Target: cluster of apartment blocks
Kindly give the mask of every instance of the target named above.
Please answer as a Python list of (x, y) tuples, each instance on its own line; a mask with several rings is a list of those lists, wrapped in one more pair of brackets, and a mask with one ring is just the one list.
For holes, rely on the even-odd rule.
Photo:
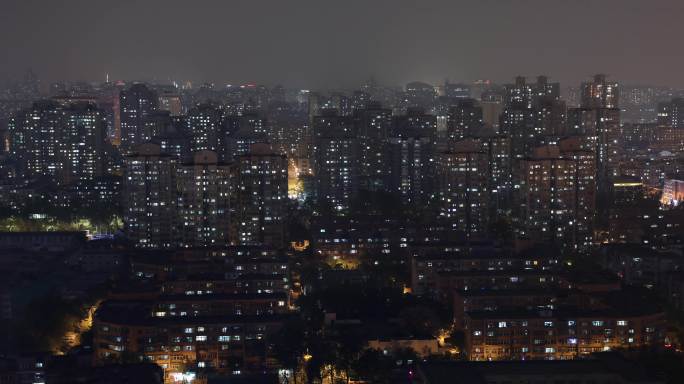
[(122, 282), (99, 307), (93, 322), (95, 364), (105, 364), (122, 360), (127, 356), (136, 356), (155, 363), (163, 368), (167, 382), (175, 380), (177, 375), (189, 372), (199, 375), (206, 371), (234, 375), (268, 371), (273, 372), (278, 365), (269, 352), (268, 340), (291, 314), (290, 297), (292, 285), (287, 260), (279, 252), (257, 247), (230, 247), (222, 248), (165, 252), (140, 251), (131, 256), (131, 279)]
[(176, 157), (164, 152), (159, 144), (147, 143), (138, 146), (127, 156), (123, 187), (124, 222), (127, 235), (136, 247), (156, 249), (172, 248), (215, 247), (239, 244), (247, 245), (266, 244), (281, 247), (284, 241), (284, 212), (287, 195), (287, 161), (285, 156), (273, 152), (268, 144), (255, 144), (248, 153), (237, 156), (231, 164), (221, 162), (216, 152), (205, 150), (194, 152), (192, 162), (180, 162)]
[[(565, 250), (588, 251), (593, 241), (596, 202), (599, 192), (608, 194), (611, 178), (620, 174), (620, 111), (617, 107), (617, 85), (600, 76), (585, 84), (581, 107), (568, 109), (560, 98), (559, 83), (551, 83), (543, 76), (530, 85), (521, 77), (507, 86), (500, 102), (500, 120), (485, 123), (483, 115), (485, 102), (479, 103), (467, 98), (456, 98), (449, 107), (445, 125), (440, 129), (437, 117), (420, 108), (431, 102), (409, 104), (405, 115), (393, 116), (393, 110), (370, 105), (355, 118), (328, 110), (312, 108), (314, 170), (317, 188), (314, 192), (319, 200), (327, 201), (340, 213), (348, 212), (352, 201), (359, 189), (384, 190), (397, 195), (407, 204), (431, 204), (437, 207), (439, 218), (466, 239), (487, 239), (491, 233), (491, 223), (503, 214), (511, 213), (517, 237), (535, 242), (553, 242)], [(416, 86), (408, 91), (409, 99), (430, 100), (431, 89)], [(416, 92), (426, 97), (411, 95)]]
[(641, 302), (622, 288), (619, 280), (613, 275), (600, 272), (583, 273), (581, 277), (568, 268), (567, 262), (552, 252), (536, 249), (521, 253), (484, 245), (475, 247), (438, 245), (433, 247), (422, 247), (412, 250), (412, 289), (415, 294), (430, 296), (453, 308), (455, 330), (462, 331), (465, 337), (464, 354), (471, 360), (573, 359), (583, 355), (622, 348), (637, 348), (647, 346), (663, 346), (668, 339), (664, 311), (656, 306)]

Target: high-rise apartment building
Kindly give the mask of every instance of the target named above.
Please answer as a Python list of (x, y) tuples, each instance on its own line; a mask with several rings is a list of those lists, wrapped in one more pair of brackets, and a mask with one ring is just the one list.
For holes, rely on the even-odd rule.
[(392, 130), (392, 110), (383, 108), (378, 103), (370, 103), (367, 107), (356, 111), (355, 121), (358, 127), (358, 136), (360, 149), (359, 168), (359, 179), (360, 187), (367, 190), (378, 190), (384, 187), (387, 171), (387, 163), (385, 154), (386, 142), (390, 135)]
[(588, 108), (618, 108), (619, 104), (619, 87), (617, 82), (608, 82), (605, 74), (596, 74), (592, 81), (582, 83), (581, 90), (581, 106)]
[(506, 85), (506, 93), (504, 99), (505, 107), (501, 116), (500, 132), (509, 135), (511, 139), (512, 156), (516, 159), (521, 159), (529, 155), (535, 147), (544, 142), (547, 137), (561, 134), (564, 129), (566, 121), (566, 106), (560, 99), (560, 87), (558, 83), (549, 83), (545, 76), (538, 76), (536, 83), (528, 84), (524, 77), (517, 77), (515, 83)]
[(519, 232), (520, 237), (538, 243), (552, 243), (564, 249), (571, 249), (574, 244), (572, 227), (575, 219), (576, 200), (575, 171), (575, 161), (562, 157), (559, 146), (548, 146), (535, 148), (532, 155), (522, 160), (520, 164), (518, 180), (520, 184), (518, 191)]
[(575, 198), (574, 217), (572, 225), (575, 249), (580, 252), (587, 252), (591, 247), (593, 243), (594, 233), (594, 225), (596, 218), (596, 155), (592, 148), (593, 140), (583, 137), (576, 136), (561, 139), (558, 144), (561, 156), (574, 162), (574, 176)]
[(200, 104), (190, 110), (185, 120), (186, 126), (186, 131), (190, 137), (190, 150), (193, 152), (206, 150), (218, 152), (223, 148), (221, 133), (222, 115), (220, 110), (211, 104)]
[(232, 212), (234, 216), (233, 224), (234, 242), (244, 245), (264, 245), (276, 248), (280, 248), (284, 246), (285, 209), (288, 196), (288, 164), (287, 159), (284, 155), (277, 153), (267, 144), (260, 143), (252, 146), (249, 153), (237, 156), (235, 165), (237, 173)]
[(352, 200), (356, 197), (359, 187), (358, 167), (359, 159), (359, 142), (356, 129), (351, 118), (338, 115), (336, 111), (324, 110), (322, 115), (314, 118), (314, 172), (317, 182), (317, 193), (318, 202), (341, 214), (345, 213), (350, 209)]
[(425, 204), (433, 192), (435, 157), (435, 145), (429, 137), (402, 137), (391, 137), (387, 143), (385, 159), (387, 165), (384, 171), (386, 178), (386, 190), (399, 196), (403, 202)]
[[(622, 155), (622, 137), (620, 117), (621, 112), (618, 106), (619, 96), (619, 88), (617, 83), (607, 81), (606, 75), (594, 75), (594, 80), (582, 84), (581, 112), (586, 113), (594, 113), (596, 120), (595, 126), (596, 148), (597, 185), (600, 201), (606, 200), (613, 178), (620, 175), (619, 167)], [(593, 125), (587, 121), (587, 127)], [(587, 114), (585, 118), (591, 118)], [(601, 208), (606, 206), (602, 203)]]
[(178, 198), (177, 203), (177, 225), (179, 246), (187, 248), (225, 246), (229, 243), (231, 171), (230, 166), (220, 162), (216, 152), (204, 150), (193, 153), (191, 162), (180, 164), (177, 169)]
[(465, 239), (471, 239), (484, 238), (488, 232), (490, 199), (489, 155), (478, 140), (467, 139), (452, 144), (448, 151), (440, 153), (437, 160), (437, 195), (439, 199), (440, 217), (449, 221), (451, 229), (464, 235)]
[(177, 197), (176, 174), (176, 162), (172, 156), (162, 153), (160, 145), (147, 143), (137, 146), (126, 158), (126, 166), (124, 176), (123, 201), (124, 211), (123, 216), (126, 234), (136, 247), (143, 248), (160, 249), (173, 247), (176, 243), (174, 236)]
[(104, 112), (91, 103), (76, 103), (63, 105), (50, 101), (40, 101), (16, 114), (9, 124), (9, 145), (10, 153), (19, 163), (21, 171), (28, 177), (46, 176), (61, 184), (68, 184), (83, 180), (91, 180), (103, 174), (106, 162), (108, 139)]
[(150, 114), (159, 108), (159, 101), (157, 93), (143, 84), (134, 84), (129, 88), (121, 91), (119, 100), (121, 133), (121, 146), (124, 153), (126, 153), (136, 146), (152, 139), (152, 134), (146, 130), (145, 122)]
[(483, 109), (475, 99), (461, 99), (457, 104), (449, 109), (447, 121), (447, 136), (450, 141), (457, 141), (467, 137), (471, 137), (480, 134), (484, 125), (483, 118)]
[(658, 104), (657, 119), (657, 123), (660, 125), (670, 126), (677, 129), (684, 128), (684, 98), (674, 98), (668, 102), (663, 102)]
[(35, 102), (30, 108), (19, 111), (9, 122), (9, 154), (19, 161), (21, 172), (29, 176), (47, 176), (57, 178), (63, 169), (60, 149), (61, 145), (61, 134), (63, 123), (63, 111), (56, 103), (48, 101)]

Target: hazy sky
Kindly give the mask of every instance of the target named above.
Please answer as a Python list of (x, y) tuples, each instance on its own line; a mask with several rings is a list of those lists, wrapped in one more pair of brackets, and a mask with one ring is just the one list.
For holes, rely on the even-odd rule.
[(684, 87), (684, 0), (386, 0), (135, 0), (0, 0), (0, 78), (15, 78), (31, 66), (42, 80), (100, 80), (109, 72), (112, 79), (186, 79), (224, 83), (252, 82), (307, 87), (349, 87), (373, 76), (381, 82), (403, 84), (412, 80), (432, 82), (483, 79), (508, 81), (517, 74), (532, 76), (542, 73), (566, 84), (575, 84), (594, 73), (603, 72), (624, 83), (646, 83)]

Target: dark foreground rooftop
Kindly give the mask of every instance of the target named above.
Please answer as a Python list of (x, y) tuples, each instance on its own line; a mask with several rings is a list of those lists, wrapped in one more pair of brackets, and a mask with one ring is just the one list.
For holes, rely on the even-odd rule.
[(527, 361), (471, 362), (426, 362), (419, 366), (416, 383), (427, 384), (482, 384), (531, 382), (532, 383), (557, 383), (561, 382), (572, 383), (619, 383), (660, 384), (665, 382), (654, 373), (648, 372), (635, 362), (627, 360), (616, 354), (609, 353), (595, 355), (591, 359), (581, 360), (567, 360), (545, 361), (541, 360)]

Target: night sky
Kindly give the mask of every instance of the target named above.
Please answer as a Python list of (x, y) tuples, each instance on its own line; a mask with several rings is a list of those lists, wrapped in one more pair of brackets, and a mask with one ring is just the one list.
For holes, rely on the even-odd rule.
[(594, 73), (603, 72), (624, 83), (684, 86), (684, 1), (680, 0), (426, 0), (422, 1), (324, 0), (136, 0), (0, 0), (0, 79), (19, 78), (29, 66), (45, 81), (66, 80), (103, 80), (108, 72), (112, 79), (213, 81), (219, 83), (251, 82), (302, 87), (353, 87), (372, 76), (384, 84), (403, 84), (414, 79), (430, 82), (488, 79), (503, 82), (518, 74), (528, 75), (545, 74), (566, 84), (575, 84)]

